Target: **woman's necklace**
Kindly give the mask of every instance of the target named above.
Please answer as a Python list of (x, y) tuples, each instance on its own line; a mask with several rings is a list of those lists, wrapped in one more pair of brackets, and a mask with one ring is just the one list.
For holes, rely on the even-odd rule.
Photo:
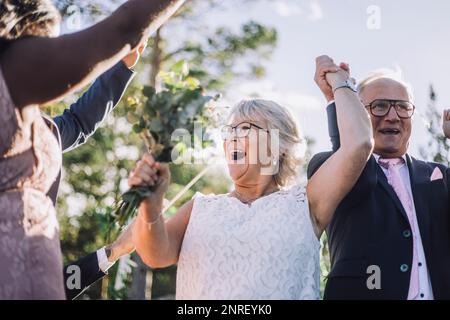
[(260, 198), (271, 194), (276, 192), (280, 190), (280, 189), (281, 188), (277, 187), (273, 189), (267, 192), (266, 191), (263, 195), (253, 198), (249, 198), (251, 199), (246, 198), (236, 190), (233, 191), (234, 194), (237, 199), (243, 203), (249, 205), (255, 201)]

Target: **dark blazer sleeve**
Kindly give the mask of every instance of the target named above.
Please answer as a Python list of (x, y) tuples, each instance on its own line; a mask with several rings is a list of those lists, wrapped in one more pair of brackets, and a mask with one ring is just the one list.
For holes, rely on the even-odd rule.
[(322, 152), (313, 156), (308, 165), (307, 170), (307, 179), (309, 180), (322, 165), (333, 153), (334, 152)]
[(57, 125), (60, 133), (62, 148), (65, 153), (85, 143), (88, 137), (92, 135), (101, 124), (105, 118), (114, 108), (117, 105), (134, 75), (134, 72), (127, 67), (123, 62), (119, 63), (99, 77), (82, 97), (61, 115), (53, 119)]
[[(93, 252), (75, 262), (69, 264), (65, 266), (63, 271), (64, 277), (64, 281), (66, 296), (68, 300), (72, 300), (76, 298), (84, 292), (90, 286), (97, 281), (107, 275), (100, 269), (96, 252)], [(73, 279), (70, 278), (74, 276), (77, 271), (73, 270), (79, 270), (80, 280), (80, 286), (73, 288)]]
[[(346, 208), (351, 207), (357, 204), (362, 200), (366, 198), (375, 187), (377, 183), (377, 169), (378, 165), (374, 157), (372, 155), (354, 186), (341, 202), (340, 205), (341, 208)], [(317, 171), (333, 154), (333, 152), (322, 152), (314, 155), (308, 165), (307, 171), (307, 175), (308, 181)], [(334, 177), (329, 177), (330, 181)]]
[(336, 106), (334, 102), (329, 104), (326, 109), (327, 113), (328, 127), (328, 131), (331, 143), (332, 143), (332, 152), (324, 152), (314, 155), (308, 165), (307, 172), (308, 181), (313, 175), (320, 167), (333, 153), (339, 149), (340, 145), (340, 138), (337, 120)]
[(335, 151), (339, 149), (340, 147), (340, 137), (337, 120), (336, 106), (334, 102), (330, 104), (326, 107), (327, 112), (328, 124), (328, 129), (329, 135), (332, 145), (332, 150)]

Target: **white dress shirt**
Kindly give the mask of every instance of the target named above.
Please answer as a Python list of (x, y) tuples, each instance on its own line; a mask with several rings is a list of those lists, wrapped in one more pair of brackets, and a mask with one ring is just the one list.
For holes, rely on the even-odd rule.
[[(428, 270), (419, 227), (417, 219), (414, 201), (413, 202), (413, 219), (414, 227), (417, 232), (417, 237), (413, 239), (416, 243), (419, 264), (418, 268), (419, 280), (419, 293), (414, 300), (434, 300), (431, 283)], [(414, 199), (411, 186), (409, 170), (407, 164), (407, 160), (405, 155), (402, 157), (404, 161), (399, 170), (401, 178), (411, 198)], [(374, 153), (373, 155), (378, 163), (380, 156)], [(388, 170), (382, 166), (380, 166), (386, 176)]]
[(105, 247), (104, 247), (96, 251), (98, 260), (98, 264), (100, 269), (103, 273), (107, 274), (108, 269), (109, 269), (116, 263), (114, 262), (110, 262), (107, 257)]

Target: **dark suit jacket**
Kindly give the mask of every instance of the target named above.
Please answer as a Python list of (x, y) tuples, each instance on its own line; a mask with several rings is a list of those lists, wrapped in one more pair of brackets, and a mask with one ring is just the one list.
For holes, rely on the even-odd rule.
[[(92, 85), (86, 93), (84, 93), (80, 99), (63, 112), (63, 114), (52, 119), (45, 117), (45, 119), (59, 140), (63, 152), (68, 152), (84, 144), (88, 138), (92, 135), (118, 103), (123, 95), (127, 87), (134, 76), (134, 72), (127, 68), (123, 62), (119, 63), (99, 77)], [(56, 202), (61, 175), (60, 173), (47, 194), (56, 205)]]
[[(76, 298), (80, 295), (94, 283), (102, 278), (106, 275), (99, 267), (98, 260), (96, 252), (93, 252), (85, 256), (75, 262), (69, 264), (64, 267), (64, 276), (65, 284), (66, 296), (68, 300), (72, 300)], [(76, 283), (73, 277), (79, 277), (79, 283)], [(74, 284), (79, 285), (79, 287), (74, 286)], [(77, 269), (73, 269), (74, 265)]]
[[(408, 294), (412, 259), (412, 240), (408, 218), (394, 190), (389, 184), (385, 175), (372, 155), (354, 187), (339, 205), (327, 230), (331, 262), (331, 269), (325, 291), (324, 299), (406, 299)], [(450, 169), (441, 164), (421, 161), (407, 155), (407, 164), (409, 169), (414, 202), (428, 269), (435, 299), (450, 299), (450, 234), (449, 195)], [(369, 290), (367, 284), (368, 277), (367, 268), (371, 265), (379, 266), (381, 273), (381, 289)], [(326, 152), (315, 155), (308, 166), (308, 179), (312, 176), (323, 163), (331, 156), (333, 152)], [(331, 122), (332, 143), (339, 136), (335, 111), (328, 114), (334, 117)], [(433, 181), (429, 180), (433, 171), (437, 166), (443, 174), (443, 179)], [(334, 146), (334, 151), (339, 147)]]
[[(60, 142), (62, 150), (64, 152), (72, 150), (85, 143), (88, 137), (92, 135), (118, 103), (135, 73), (127, 68), (123, 62), (120, 62), (97, 79), (82, 97), (61, 115), (52, 119), (45, 117), (46, 122), (50, 126)], [(99, 268), (96, 252), (93, 252), (77, 261), (70, 264), (64, 268), (64, 274), (66, 289), (66, 295), (68, 299), (74, 299), (92, 284), (105, 275)], [(72, 265), (78, 266), (81, 271), (81, 288), (67, 289), (67, 279), (73, 274), (67, 270)], [(48, 193), (55, 205), (57, 197), (61, 174), (60, 173)]]

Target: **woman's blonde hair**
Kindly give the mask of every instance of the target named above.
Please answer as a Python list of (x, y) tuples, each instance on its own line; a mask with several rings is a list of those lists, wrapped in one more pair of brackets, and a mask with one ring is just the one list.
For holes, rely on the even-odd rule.
[(266, 121), (269, 130), (274, 129), (279, 131), (279, 168), (277, 172), (274, 176), (276, 183), (281, 186), (286, 186), (298, 176), (299, 169), (303, 159), (301, 150), (304, 146), (304, 142), (301, 136), (298, 125), (291, 113), (288, 109), (272, 101), (260, 99), (253, 99), (249, 100), (244, 100), (237, 104), (230, 112), (229, 119), (236, 116), (253, 121)]

